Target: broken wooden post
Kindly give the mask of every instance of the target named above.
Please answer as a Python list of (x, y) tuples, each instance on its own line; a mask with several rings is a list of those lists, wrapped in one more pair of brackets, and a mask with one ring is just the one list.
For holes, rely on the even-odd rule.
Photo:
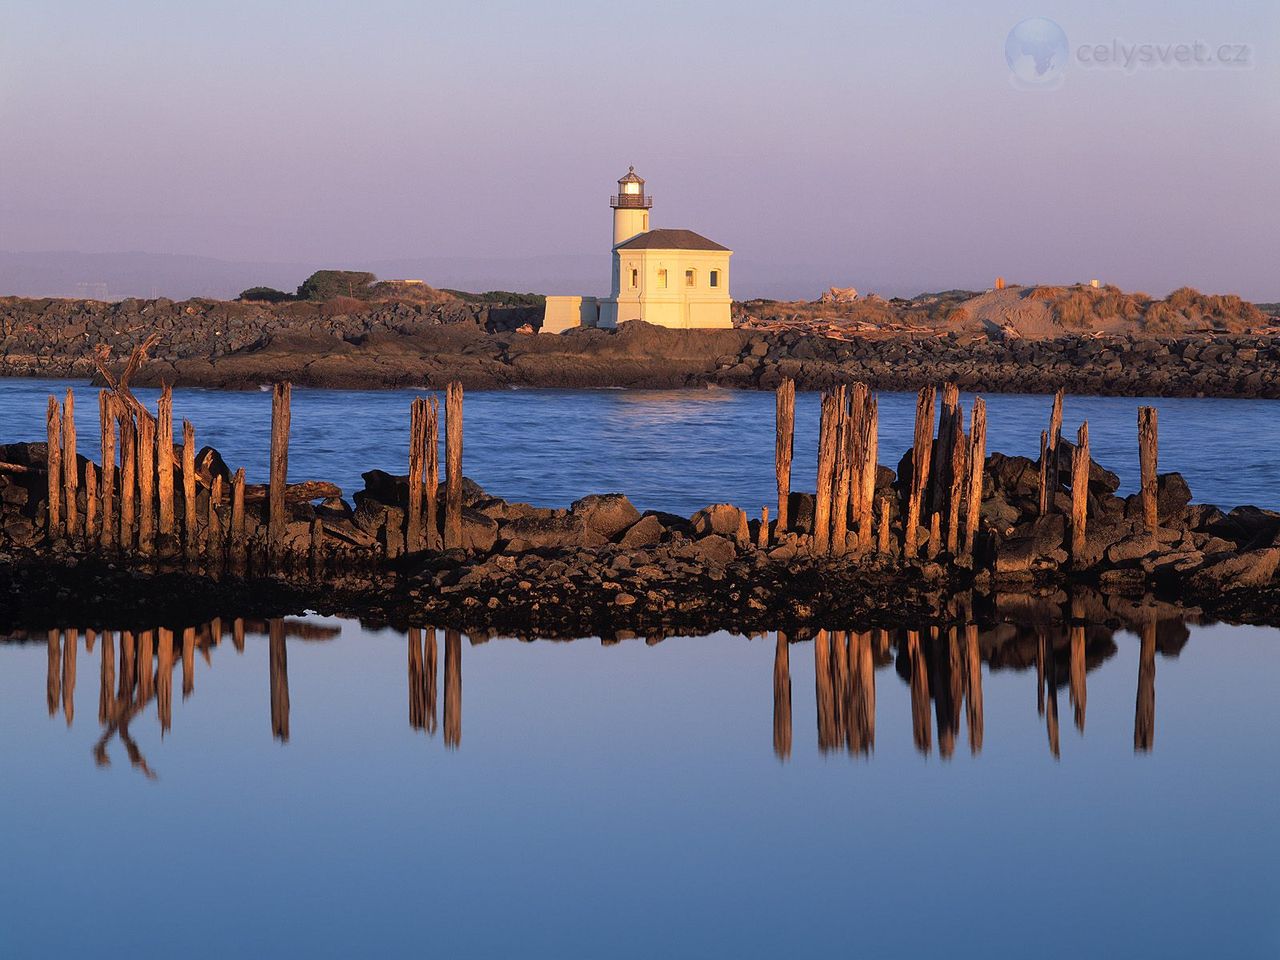
[(945, 517), (948, 512), (947, 498), (951, 490), (953, 454), (952, 450), (957, 434), (962, 430), (958, 385), (952, 382), (943, 383), (941, 410), (938, 417), (937, 448), (934, 460), (934, 475), (931, 489), (930, 510)]
[(840, 426), (839, 395), (825, 392), (822, 397), (817, 466), (817, 486), (815, 498), (813, 537), (813, 552), (819, 556), (828, 552), (830, 541), (830, 525), (836, 449)]
[(832, 520), (830, 552), (836, 555), (844, 555), (847, 547), (849, 512), (853, 486), (852, 477), (854, 459), (858, 455), (853, 447), (862, 409), (859, 388), (865, 393), (865, 385), (855, 384), (851, 390), (842, 385), (837, 391), (838, 405), (838, 416), (833, 483)]
[(857, 501), (858, 551), (863, 554), (870, 550), (873, 542), (874, 504), (878, 465), (878, 400), (868, 393), (861, 425), (862, 431), (859, 446), (862, 455), (858, 470), (857, 482), (861, 488)]
[(205, 553), (207, 561), (213, 564), (221, 564), (224, 554), (225, 536), (219, 512), (221, 508), (223, 497), (223, 476), (215, 475), (212, 481), (208, 504), (208, 517), (205, 541)]
[(974, 400), (971, 417), (968, 491), (969, 493), (963, 544), (963, 555), (972, 556), (974, 550), (981, 512), (986, 452), (986, 410), (985, 401), (978, 396)]
[(930, 461), (933, 438), (936, 388), (927, 386), (921, 388), (917, 397), (913, 451), (912, 472), (908, 494), (908, 505), (903, 534), (903, 548), (904, 558), (909, 559), (916, 557), (922, 502), (930, 475)]
[(91, 461), (86, 464), (85, 475), (85, 486), (86, 504), (84, 524), (84, 537), (87, 544), (91, 544), (97, 531), (98, 511), (97, 480), (97, 470)]
[(62, 518), (61, 507), (62, 485), (61, 451), (62, 435), (61, 412), (57, 399), (50, 394), (47, 406), (47, 446), (46, 457), (47, 479), (47, 528), (49, 539), (58, 539), (62, 533)]
[(757, 547), (762, 550), (767, 548), (769, 544), (769, 506), (763, 505), (761, 509), (761, 518), (757, 538)]
[(116, 404), (119, 417), (119, 422), (121, 454), (121, 482), (120, 525), (119, 544), (122, 551), (129, 552), (134, 550), (136, 542), (134, 531), (136, 504), (136, 458), (137, 436), (132, 412), (122, 404)]
[(110, 392), (104, 389), (99, 392), (99, 405), (101, 440), (102, 481), (100, 485), (101, 505), (101, 528), (100, 543), (104, 549), (109, 549), (115, 541), (114, 491), (115, 487), (115, 402)]
[(157, 491), (159, 504), (158, 517), (158, 530), (162, 552), (167, 553), (172, 549), (175, 529), (174, 486), (174, 460), (172, 394), (171, 386), (165, 384), (157, 405), (156, 442)]
[(426, 532), (425, 547), (430, 550), (439, 550), (441, 545), (441, 533), (438, 511), (439, 477), (439, 401), (437, 396), (433, 394), (427, 400), (424, 444), (426, 459), (425, 471), (426, 475), (425, 486), (426, 509), (425, 526)]
[(287, 517), (285, 491), (287, 483), (288, 449), (291, 415), (291, 383), (276, 383), (273, 390), (270, 460), (268, 527), (269, 550), (273, 560), (278, 560), (283, 551), (287, 530)]
[(73, 537), (79, 532), (78, 505), (78, 473), (77, 440), (74, 416), (74, 395), (70, 387), (67, 391), (61, 419), (62, 437), (62, 452), (64, 520), (67, 535)]
[(877, 544), (877, 552), (882, 555), (888, 555), (890, 551), (890, 499), (886, 496), (880, 499), (881, 505)]
[(1158, 422), (1156, 409), (1152, 407), (1140, 407), (1138, 413), (1138, 427), (1141, 483), (1141, 500), (1143, 512), (1144, 524), (1148, 533), (1154, 534), (1158, 526), (1158, 490), (1157, 471), (1158, 449)]
[(446, 387), (446, 505), (444, 531), (444, 549), (453, 549), (462, 547), (462, 468), (463, 446), (463, 388), (460, 382), (452, 381)]
[(958, 556), (960, 543), (960, 524), (962, 500), (967, 478), (966, 474), (969, 440), (963, 431), (963, 409), (957, 406), (951, 448), (951, 459), (949, 471), (950, 487), (947, 495), (946, 550), (953, 557)]
[(789, 504), (791, 473), (794, 445), (795, 381), (785, 377), (776, 389), (775, 399), (776, 434), (775, 439), (775, 469), (778, 498), (775, 532), (781, 534), (787, 530), (789, 519)]
[(138, 549), (144, 556), (154, 552), (155, 516), (155, 423), (149, 417), (139, 417), (137, 425), (137, 460), (139, 503), (138, 526), (139, 542)]
[(426, 436), (426, 401), (422, 398), (416, 398), (411, 402), (408, 483), (408, 500), (405, 533), (406, 552), (419, 552), (422, 548), (422, 501), (425, 464), (424, 460)]
[(1083, 557), (1086, 539), (1088, 488), (1090, 465), (1088, 422), (1084, 421), (1079, 428), (1076, 448), (1073, 453), (1072, 464), (1072, 519), (1071, 523), (1072, 557), (1077, 561)]
[(1044, 515), (1053, 510), (1053, 499), (1060, 486), (1060, 477), (1061, 465), (1059, 456), (1063, 413), (1064, 390), (1060, 389), (1055, 392), (1052, 406), (1050, 427), (1043, 439), (1040, 467), (1041, 480), (1039, 510), (1040, 514)]
[(194, 561), (198, 555), (198, 533), (199, 525), (197, 513), (197, 481), (195, 463), (195, 427), (188, 421), (183, 419), (182, 473), (184, 504), (184, 546), (188, 560)]
[(231, 554), (234, 564), (241, 564), (245, 561), (247, 543), (246, 534), (245, 509), (245, 473), (244, 468), (240, 466), (232, 477), (231, 530)]
[(929, 535), (926, 552), (929, 559), (935, 559), (938, 555), (941, 549), (941, 521), (939, 512), (932, 512), (930, 521)]

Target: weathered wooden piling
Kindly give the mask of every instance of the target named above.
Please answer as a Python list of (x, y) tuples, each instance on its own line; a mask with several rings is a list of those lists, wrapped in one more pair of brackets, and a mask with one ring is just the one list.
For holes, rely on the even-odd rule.
[(195, 560), (198, 555), (199, 540), (198, 542), (199, 521), (197, 510), (197, 479), (195, 465), (195, 428), (188, 420), (183, 420), (182, 471), (184, 506), (183, 526), (185, 551), (188, 560)]
[(433, 393), (427, 400), (424, 444), (425, 448), (425, 486), (426, 508), (425, 527), (426, 531), (425, 546), (427, 550), (439, 550), (442, 540), (438, 509), (439, 483), (439, 399)]
[(1053, 499), (1060, 486), (1059, 478), (1061, 469), (1060, 456), (1060, 445), (1063, 416), (1064, 390), (1060, 389), (1055, 392), (1051, 410), (1051, 417), (1049, 430), (1043, 434), (1040, 464), (1040, 488), (1039, 511), (1042, 516), (1053, 510)]
[(283, 551), (287, 529), (286, 493), (288, 462), (288, 449), (291, 415), (291, 383), (276, 383), (273, 390), (270, 466), (268, 523), (268, 536), (269, 548), (273, 559), (278, 559)]
[(912, 474), (908, 495), (907, 515), (905, 519), (903, 535), (903, 553), (905, 559), (915, 558), (918, 551), (918, 529), (920, 525), (922, 502), (930, 476), (930, 462), (933, 439), (936, 387), (926, 386), (920, 389), (917, 398), (913, 449)]
[(950, 486), (946, 499), (947, 506), (946, 529), (946, 550), (953, 558), (959, 554), (960, 540), (961, 508), (967, 477), (966, 473), (969, 453), (969, 441), (963, 430), (963, 411), (957, 407), (951, 449), (951, 455), (949, 471)]
[(230, 533), (231, 555), (233, 563), (242, 564), (246, 557), (247, 545), (245, 511), (245, 469), (240, 466), (232, 477), (231, 504), (231, 529)]
[(937, 557), (941, 549), (941, 518), (939, 512), (932, 512), (930, 520), (929, 535), (926, 552), (929, 559), (933, 559)]
[(1073, 452), (1072, 465), (1072, 510), (1071, 527), (1072, 557), (1078, 560), (1085, 551), (1090, 460), (1088, 422), (1084, 421), (1079, 428), (1076, 448)]
[(137, 458), (139, 503), (138, 526), (138, 551), (145, 555), (153, 554), (155, 545), (155, 436), (156, 424), (149, 417), (141, 416), (137, 422)]
[(61, 452), (62, 436), (61, 410), (56, 398), (50, 394), (47, 406), (47, 448), (46, 457), (47, 479), (47, 528), (49, 537), (54, 540), (60, 537), (63, 531), (61, 506), (62, 486)]
[(99, 391), (100, 440), (101, 452), (102, 474), (100, 489), (101, 511), (101, 523), (100, 544), (104, 549), (108, 549), (115, 543), (115, 517), (114, 508), (116, 451), (115, 434), (116, 426), (115, 401), (110, 391), (104, 389)]
[(986, 451), (986, 406), (983, 398), (977, 397), (974, 401), (971, 416), (968, 492), (968, 502), (965, 520), (963, 551), (965, 556), (972, 556), (979, 526), (984, 478)]
[(850, 504), (853, 490), (853, 467), (858, 454), (855, 448), (862, 406), (859, 396), (859, 386), (865, 391), (864, 385), (856, 384), (851, 389), (841, 385), (837, 391), (838, 405), (838, 417), (833, 486), (832, 520), (830, 552), (835, 555), (843, 555), (847, 549)]
[(760, 549), (766, 549), (769, 544), (769, 506), (763, 505), (761, 509), (761, 516), (760, 525), (757, 534), (757, 547)]
[(814, 513), (813, 552), (819, 555), (826, 554), (830, 549), (831, 517), (835, 464), (840, 426), (840, 396), (836, 393), (824, 393), (822, 397), (817, 468), (817, 484)]
[(225, 542), (225, 535), (220, 513), (223, 499), (223, 477), (217, 474), (212, 481), (208, 503), (208, 515), (205, 540), (205, 557), (210, 563), (217, 564), (222, 561)]
[(452, 381), (446, 387), (446, 503), (443, 541), (446, 550), (462, 547), (462, 470), (463, 448), (463, 389), (460, 381)]
[(75, 536), (79, 531), (78, 502), (78, 472), (77, 439), (74, 415), (74, 392), (68, 388), (61, 417), (63, 486), (64, 518), (67, 536)]
[(1158, 489), (1157, 472), (1158, 450), (1158, 420), (1156, 408), (1143, 406), (1138, 410), (1138, 428), (1141, 484), (1140, 488), (1144, 522), (1147, 532), (1154, 534), (1158, 527)]
[(405, 530), (406, 552), (417, 552), (423, 549), (422, 522), (422, 506), (425, 465), (426, 427), (426, 403), (424, 398), (416, 398), (411, 401), (410, 418), (409, 465), (408, 480), (408, 505)]
[(172, 546), (175, 528), (174, 485), (174, 456), (172, 398), (172, 389), (167, 383), (163, 387), (157, 406), (156, 435), (155, 439), (158, 507), (158, 530), (163, 550), (168, 551)]
[(888, 555), (891, 548), (890, 525), (890, 499), (886, 496), (880, 499), (881, 506), (880, 510), (877, 543), (877, 552), (882, 555)]
[(931, 488), (930, 511), (946, 517), (948, 513), (948, 499), (951, 489), (953, 458), (953, 448), (957, 441), (957, 433), (962, 435), (961, 416), (958, 385), (952, 382), (943, 383), (941, 408), (938, 417), (937, 440)]
[(794, 379), (784, 378), (777, 388), (775, 396), (776, 433), (775, 438), (775, 469), (778, 499), (775, 529), (779, 535), (788, 529), (791, 474), (794, 446), (795, 388)]
[(857, 480), (860, 490), (857, 502), (856, 520), (858, 525), (858, 551), (865, 554), (871, 549), (873, 542), (875, 492), (878, 468), (878, 400), (868, 392), (865, 403), (859, 447), (862, 454)]
[(85, 476), (85, 488), (86, 504), (83, 533), (87, 542), (92, 542), (98, 531), (98, 512), (97, 471), (93, 463), (89, 461), (86, 465)]
[(121, 549), (126, 552), (131, 552), (135, 546), (135, 520), (137, 493), (136, 488), (136, 462), (137, 436), (134, 424), (133, 414), (122, 404), (116, 404), (119, 420), (121, 454), (120, 529), (118, 541)]

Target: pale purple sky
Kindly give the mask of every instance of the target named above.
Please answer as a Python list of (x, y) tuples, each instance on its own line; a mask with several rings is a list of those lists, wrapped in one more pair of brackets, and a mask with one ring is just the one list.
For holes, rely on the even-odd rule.
[[(893, 293), (988, 285), (997, 273), (1022, 283), (1102, 279), (1158, 295), (1179, 284), (1280, 300), (1280, 63), (1280, 3), (1176, 0), (1034, 3), (582, 2), (311, 2), (156, 0), (6, 0), (0, 30), (0, 251), (142, 251), (327, 267), (387, 260), (482, 258), (514, 262), (552, 255), (607, 255), (613, 182), (633, 163), (655, 195), (653, 225), (690, 227), (735, 249), (733, 292), (816, 295), (818, 282)], [(1052, 18), (1066, 33), (1069, 57), (1058, 89), (1019, 89), (1004, 59), (1004, 40), (1014, 24), (1031, 15)], [(1078, 62), (1078, 48), (1111, 42), (1248, 46), (1249, 65), (1103, 68)]]

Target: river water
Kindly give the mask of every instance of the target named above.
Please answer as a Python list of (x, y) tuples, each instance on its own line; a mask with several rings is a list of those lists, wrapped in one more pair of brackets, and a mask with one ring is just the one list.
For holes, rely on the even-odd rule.
[[(663, 640), (531, 642), (366, 627), (351, 620), (219, 621), (0, 636), (0, 956), (262, 956), (779, 957), (1280, 956), (1280, 829), (1277, 825), (1280, 633), (1270, 629), (1165, 622), (1140, 634), (1092, 624), (1076, 633), (1006, 624), (971, 639), (965, 632), (828, 634), (794, 643), (721, 634)], [(773, 396), (715, 391), (472, 392), (466, 399), (465, 471), (495, 494), (556, 506), (590, 492), (624, 490), (639, 506), (687, 513), (716, 500), (753, 507), (773, 501)], [(1280, 507), (1280, 457), (1271, 401), (1160, 400), (1161, 469), (1183, 471), (1199, 501)], [(350, 494), (367, 468), (405, 471), (410, 392), (298, 391), (294, 391), (290, 479), (334, 479)], [(270, 395), (177, 390), (174, 410), (254, 481), (266, 480)], [(1067, 435), (1087, 417), (1094, 453), (1134, 489), (1137, 399), (1067, 398)], [(1035, 456), (1050, 406), (1047, 397), (990, 396), (990, 449)], [(43, 438), (45, 398), (68, 383), (0, 379), (0, 442)], [(892, 464), (911, 441), (913, 396), (881, 394), (882, 462)], [(812, 487), (818, 397), (799, 396), (796, 487)], [(97, 454), (96, 392), (75, 383), (81, 453)]]
[[(0, 837), (0, 939), (5, 957), (156, 956), (886, 957), (1276, 957), (1280, 950), (1277, 726), (1280, 647), (1275, 630), (1166, 623), (1145, 635), (1106, 631), (984, 630), (975, 649), (986, 662), (974, 671), (966, 634), (827, 634), (800, 643), (720, 634), (647, 643), (484, 641), (441, 631), (369, 630), (352, 621), (316, 618), (121, 634), (72, 630), (0, 640)], [(140, 685), (125, 682), (128, 662), (153, 664)]]
[[(768, 393), (716, 389), (671, 391), (602, 390), (594, 391), (527, 390), (472, 392), (465, 397), (464, 472), (498, 497), (560, 507), (588, 493), (623, 491), (642, 509), (660, 509), (687, 515), (712, 502), (731, 502), (751, 512), (776, 501), (773, 468), (774, 398)], [(1160, 471), (1182, 471), (1197, 501), (1229, 508), (1246, 503), (1280, 509), (1280, 402), (1264, 400), (1069, 397), (1065, 403), (1064, 435), (1073, 439), (1080, 420), (1088, 419), (1093, 457), (1120, 475), (1125, 494), (1137, 489), (1136, 409), (1145, 403), (1158, 407), (1160, 422)], [(325, 479), (338, 483), (348, 497), (363, 486), (359, 473), (375, 467), (399, 474), (407, 473), (409, 406), (417, 391), (335, 391), (293, 389), (289, 479)], [(271, 400), (269, 393), (178, 389), (174, 399), (175, 417), (192, 420), (199, 445), (214, 445), (232, 467), (245, 466), (250, 482), (266, 482)], [(0, 379), (0, 443), (44, 439), (46, 398), (74, 386), (80, 453), (98, 456), (97, 391), (82, 382)], [(1027, 395), (991, 395), (988, 401), (988, 450), (1038, 457), (1040, 431), (1049, 423), (1050, 397)], [(880, 393), (881, 462), (894, 468), (913, 440), (914, 394)], [(819, 400), (817, 394), (798, 394), (793, 489), (814, 489)], [(157, 390), (135, 391), (153, 410)]]

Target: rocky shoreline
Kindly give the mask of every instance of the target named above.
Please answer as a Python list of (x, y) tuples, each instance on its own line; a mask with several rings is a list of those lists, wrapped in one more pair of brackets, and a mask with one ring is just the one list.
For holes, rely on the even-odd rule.
[(582, 388), (661, 388), (716, 387), (769, 390), (790, 378), (803, 390), (821, 390), (857, 379), (878, 390), (913, 390), (923, 383), (952, 381), (963, 390), (1149, 396), (1280, 397), (1280, 338), (1269, 333), (1063, 335), (1042, 339), (1019, 339), (1000, 332), (949, 331), (827, 334), (800, 329), (669, 330), (634, 321), (613, 330), (580, 330), (554, 336), (531, 333), (536, 308), (502, 308), (470, 303), (298, 303), (281, 306), (210, 301), (128, 301), (120, 302), (0, 299), (0, 376), (96, 379), (95, 350), (104, 345), (113, 355), (126, 355), (151, 335), (159, 336), (148, 365), (138, 373), (135, 384), (248, 389), (287, 378), (297, 385), (330, 388), (440, 387), (456, 379), (468, 389), (527, 387)]

